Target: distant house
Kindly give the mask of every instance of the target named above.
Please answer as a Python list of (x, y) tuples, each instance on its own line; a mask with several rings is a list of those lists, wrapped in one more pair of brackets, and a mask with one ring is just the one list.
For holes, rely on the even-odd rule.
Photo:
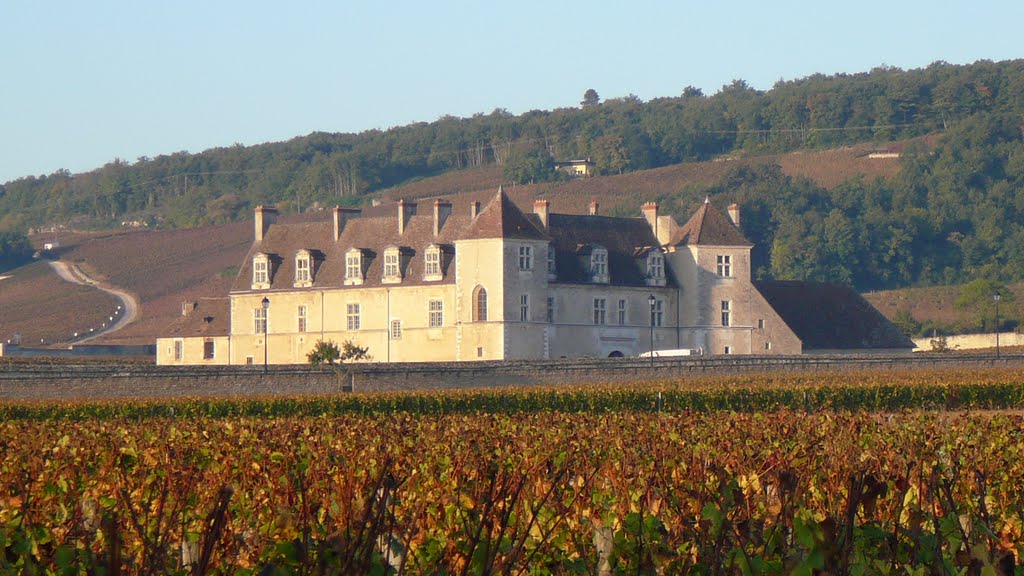
[(593, 175), (595, 170), (595, 164), (588, 158), (584, 160), (575, 160), (559, 162), (554, 163), (556, 170), (570, 175), (574, 177), (587, 177)]
[(867, 155), (867, 159), (898, 159), (901, 155), (900, 149), (901, 147), (897, 145), (893, 145), (883, 149), (878, 149), (870, 151)]
[(157, 343), (159, 364), (285, 364), (304, 363), (317, 340), (350, 341), (368, 348), (374, 362), (455, 361), (637, 356), (651, 350), (699, 349), (705, 354), (798, 354), (815, 351), (911, 350), (914, 345), (850, 289), (826, 285), (754, 282), (751, 277), (751, 242), (740, 232), (740, 206), (729, 205), (727, 217), (706, 201), (683, 226), (671, 216), (660, 214), (657, 203), (645, 203), (638, 218), (602, 216), (595, 201), (586, 215), (553, 213), (548, 200), (535, 200), (532, 213), (525, 213), (500, 189), (484, 208), (476, 201), (457, 211), (449, 201), (435, 200), (431, 209), (420, 214), (415, 203), (400, 200), (387, 215), (371, 216), (354, 209), (334, 208), (328, 221), (278, 224), (274, 208), (257, 206), (253, 244), (227, 298), (183, 307), (183, 315)]

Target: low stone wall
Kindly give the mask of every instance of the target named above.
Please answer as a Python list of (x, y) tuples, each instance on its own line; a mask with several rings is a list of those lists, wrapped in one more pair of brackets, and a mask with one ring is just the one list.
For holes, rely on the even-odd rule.
[[(996, 345), (996, 334), (968, 334), (966, 335), (945, 336), (946, 346), (951, 350), (994, 349)], [(1024, 334), (1013, 332), (999, 333), (999, 346), (1004, 347), (1013, 347), (1024, 346)], [(937, 338), (917, 338), (913, 340), (917, 347), (914, 351), (933, 351), (932, 341)]]
[(156, 350), (155, 345), (104, 345), (88, 344), (72, 345), (67, 348), (44, 348), (22, 347), (18, 345), (0, 343), (0, 357), (56, 357), (61, 358), (84, 357), (116, 357), (139, 356), (155, 356)]
[(368, 392), (548, 385), (578, 385), (682, 378), (717, 373), (792, 371), (881, 370), (987, 367), (1024, 365), (1024, 355), (995, 355), (923, 354), (890, 356), (724, 356), (689, 358), (635, 359), (567, 360), (492, 362), (359, 364), (350, 372), (307, 366), (271, 366), (265, 374), (261, 366), (220, 366), (200, 367), (142, 366), (135, 364), (41, 364), (13, 359), (0, 363), (0, 400), (32, 401), (41, 400), (89, 400), (205, 397), (242, 397), (337, 394), (351, 389), (357, 392)]

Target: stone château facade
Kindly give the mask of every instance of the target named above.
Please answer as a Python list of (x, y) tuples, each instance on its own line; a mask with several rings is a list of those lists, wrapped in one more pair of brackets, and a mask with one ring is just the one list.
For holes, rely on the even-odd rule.
[[(158, 364), (278, 364), (301, 363), (318, 340), (351, 341), (368, 348), (373, 361), (384, 362), (635, 356), (650, 350), (697, 349), (704, 354), (798, 354), (814, 348), (770, 302), (769, 297), (792, 297), (801, 290), (822, 293), (821, 286), (752, 282), (750, 267), (752, 245), (739, 230), (739, 206), (730, 205), (728, 218), (707, 202), (682, 226), (652, 203), (643, 204), (641, 218), (602, 217), (595, 201), (585, 215), (553, 213), (547, 200), (535, 200), (532, 213), (525, 213), (500, 190), (484, 208), (477, 203), (457, 211), (449, 201), (437, 200), (425, 212), (415, 203), (399, 201), (390, 216), (371, 217), (353, 209), (334, 208), (327, 222), (276, 224), (276, 210), (260, 206), (255, 211), (255, 239), (227, 299), (186, 306), (183, 317), (158, 344)], [(845, 331), (826, 348), (907, 349), (911, 348), (872, 307), (840, 306), (837, 322), (878, 327), (852, 345)], [(834, 302), (859, 300), (850, 290), (831, 286)], [(799, 329), (811, 335), (822, 326)]]

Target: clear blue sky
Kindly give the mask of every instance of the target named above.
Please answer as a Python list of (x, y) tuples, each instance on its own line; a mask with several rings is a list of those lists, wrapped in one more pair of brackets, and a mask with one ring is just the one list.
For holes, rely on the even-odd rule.
[(677, 95), (690, 84), (710, 95), (737, 77), (765, 90), (778, 81), (819, 73), (862, 72), (883, 64), (907, 69), (923, 67), (938, 59), (957, 64), (1024, 57), (1024, 1), (862, 0), (857, 2), (740, 0), (731, 2), (678, 0), (617, 2), (517, 0), (498, 4), (415, 0), (290, 2), (177, 0), (172, 2), (0, 0), (0, 182), (59, 170), (88, 171), (119, 157), (128, 161), (181, 151), (198, 152), (213, 147), (285, 140), (315, 131), (353, 132), (503, 109), (513, 113), (578, 105), (586, 89), (595, 88), (604, 99), (634, 94), (643, 99)]

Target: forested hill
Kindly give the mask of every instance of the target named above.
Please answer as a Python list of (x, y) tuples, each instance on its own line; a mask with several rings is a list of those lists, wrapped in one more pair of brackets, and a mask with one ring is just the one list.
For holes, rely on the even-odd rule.
[(275, 203), (284, 211), (312, 205), (361, 204), (381, 190), (414, 180), (464, 168), (499, 165), (506, 181), (521, 182), (556, 179), (550, 161), (590, 157), (602, 174), (615, 174), (722, 156), (751, 155), (838, 147), (864, 142), (886, 143), (941, 132), (934, 146), (912, 145), (900, 151), (904, 167), (898, 178), (876, 182), (853, 181), (827, 190), (804, 180), (792, 180), (769, 167), (738, 170), (710, 189), (685, 189), (660, 201), (677, 209), (697, 192), (748, 205), (745, 228), (765, 248), (758, 260), (760, 275), (781, 278), (817, 278), (850, 282), (861, 289), (959, 281), (981, 275), (1010, 280), (1024, 279), (1024, 253), (1014, 249), (1024, 243), (1024, 143), (1024, 60), (958, 66), (939, 62), (919, 71), (879, 68), (862, 74), (811, 77), (780, 83), (762, 93), (738, 79), (711, 96), (689, 87), (679, 96), (644, 101), (631, 97), (603, 101), (591, 90), (577, 107), (512, 115), (502, 111), (357, 134), (314, 134), (279, 143), (213, 149), (197, 154), (179, 153), (127, 163), (119, 160), (86, 174), (57, 173), (12, 181), (0, 187), (0, 230), (52, 225), (108, 226), (132, 219), (163, 227), (191, 227), (249, 217), (254, 204)]

